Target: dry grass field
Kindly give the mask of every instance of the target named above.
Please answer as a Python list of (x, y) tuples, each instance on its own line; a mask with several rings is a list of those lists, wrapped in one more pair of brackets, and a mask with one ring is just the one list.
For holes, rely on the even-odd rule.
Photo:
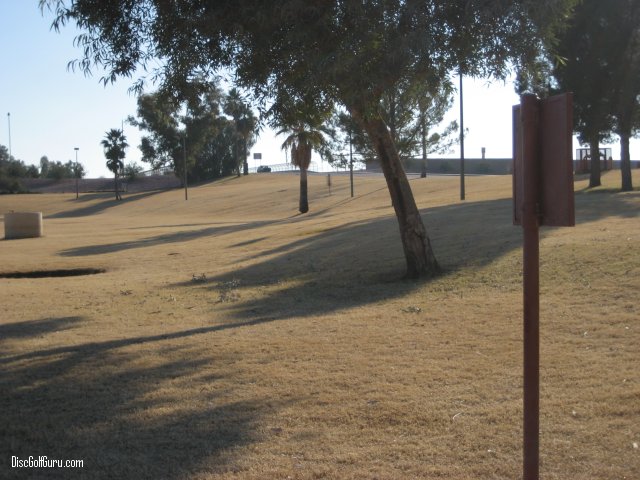
[[(521, 479), (522, 385), (521, 228), (511, 225), (511, 177), (468, 177), (466, 202), (460, 203), (457, 177), (435, 177), (410, 181), (445, 274), (426, 283), (402, 280), (404, 265), (397, 225), (382, 177), (356, 177), (356, 197), (349, 198), (348, 176), (334, 177), (330, 193), (324, 176), (310, 177), (310, 214), (297, 216), (298, 179), (295, 175), (265, 174), (221, 181), (192, 188), (186, 202), (181, 191), (127, 195), (121, 203), (104, 194), (1, 196), (0, 211), (43, 211), (44, 238), (0, 241), (0, 273), (86, 268), (104, 269), (105, 273), (59, 278), (0, 278), (0, 478), (172, 479)], [(640, 191), (618, 194), (619, 172), (605, 174), (603, 188), (586, 190), (586, 179), (576, 180), (576, 228), (541, 229), (541, 479), (640, 479)], [(10, 457), (45, 456), (51, 459), (83, 459), (83, 469), (13, 469)]]

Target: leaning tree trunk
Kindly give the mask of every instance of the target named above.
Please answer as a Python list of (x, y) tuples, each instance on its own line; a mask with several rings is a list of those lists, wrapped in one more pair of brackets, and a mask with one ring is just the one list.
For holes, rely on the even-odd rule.
[(371, 119), (356, 115), (353, 116), (362, 123), (378, 154), (399, 225), (400, 232), (407, 268), (407, 277), (414, 278), (434, 276), (441, 271), (432, 249), (428, 235), (415, 201), (404, 169), (388, 128), (382, 119), (378, 118)]
[(631, 165), (629, 145), (630, 135), (627, 133), (620, 133), (621, 157), (621, 164), (620, 164), (622, 180), (622, 191), (633, 191), (632, 178)]
[(596, 134), (595, 137), (590, 140), (590, 155), (591, 157), (590, 174), (589, 188), (593, 188), (601, 185), (601, 174), (600, 157), (599, 140)]
[(299, 205), (299, 209), (300, 213), (306, 213), (309, 211), (308, 198), (307, 166), (300, 165), (300, 188)]

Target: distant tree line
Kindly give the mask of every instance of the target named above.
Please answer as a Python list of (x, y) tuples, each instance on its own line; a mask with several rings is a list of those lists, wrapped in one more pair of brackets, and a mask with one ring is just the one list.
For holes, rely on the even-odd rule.
[(40, 169), (34, 165), (27, 165), (21, 160), (17, 159), (10, 155), (6, 146), (0, 144), (0, 193), (19, 193), (27, 191), (20, 180), (27, 178), (46, 178), (59, 180), (66, 178), (80, 178), (84, 177), (85, 173), (83, 166), (75, 163), (70, 160), (65, 163), (58, 161), (50, 161), (46, 155), (40, 158)]
[(236, 88), (225, 93), (215, 82), (194, 81), (177, 97), (164, 90), (138, 96), (137, 117), (129, 117), (128, 122), (146, 133), (141, 140), (142, 161), (148, 163), (153, 170), (169, 166), (182, 180), (187, 175), (188, 181), (204, 181), (231, 175), (248, 174), (247, 154), (256, 141), (258, 121), (250, 106)]
[[(559, 35), (554, 49), (548, 50), (533, 64), (533, 68), (520, 72), (519, 90), (534, 92), (541, 96), (570, 91), (574, 93), (574, 131), (578, 136), (580, 142), (589, 146), (591, 159), (599, 159), (600, 143), (610, 143), (618, 137), (621, 147), (621, 191), (633, 190), (629, 144), (630, 138), (637, 137), (640, 131), (640, 0), (584, 0), (578, 3)], [(600, 161), (591, 161), (589, 187), (598, 187), (601, 183)]]

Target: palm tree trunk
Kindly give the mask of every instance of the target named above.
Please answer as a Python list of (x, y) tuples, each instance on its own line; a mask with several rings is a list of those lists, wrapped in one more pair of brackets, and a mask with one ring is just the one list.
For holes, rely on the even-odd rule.
[(622, 180), (622, 185), (621, 187), (622, 191), (633, 191), (632, 178), (631, 165), (629, 145), (630, 135), (626, 132), (619, 135), (620, 139), (621, 151), (621, 164), (620, 164)]
[(601, 185), (601, 174), (600, 157), (599, 140), (597, 135), (593, 136), (596, 138), (590, 138), (590, 154), (591, 158), (590, 173), (590, 177), (589, 188), (593, 188)]
[(407, 269), (407, 277), (414, 278), (434, 276), (441, 271), (433, 252), (427, 232), (416, 204), (405, 172), (402, 165), (388, 128), (382, 119), (378, 118), (369, 119), (355, 113), (354, 117), (361, 123), (374, 145), (379, 157), (399, 225), (400, 233), (403, 246)]
[(118, 172), (114, 173), (114, 183), (115, 199), (117, 200), (121, 199), (119, 198), (118, 183), (118, 175), (117, 173)]
[(299, 209), (300, 213), (306, 213), (309, 211), (308, 198), (308, 192), (307, 171), (307, 167), (300, 165), (300, 188), (299, 205)]

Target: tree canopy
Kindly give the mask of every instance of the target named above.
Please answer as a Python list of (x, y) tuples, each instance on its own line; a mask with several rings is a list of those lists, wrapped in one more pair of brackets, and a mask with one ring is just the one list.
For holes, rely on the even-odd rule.
[(232, 88), (226, 96), (224, 103), (224, 113), (230, 116), (233, 122), (234, 138), (234, 149), (238, 166), (238, 175), (240, 166), (242, 164), (244, 176), (248, 174), (248, 160), (247, 162), (248, 151), (255, 142), (255, 135), (257, 127), (257, 119), (248, 103), (236, 88)]
[[(60, 28), (67, 23), (75, 23), (82, 33), (75, 39), (84, 56), (73, 65), (84, 71), (104, 67), (106, 83), (120, 76), (138, 75), (140, 65), (169, 89), (179, 93), (197, 75), (209, 76), (224, 67), (233, 71), (238, 85), (252, 91), (266, 113), (276, 112), (291, 101), (304, 99), (308, 106), (323, 111), (337, 102), (345, 107), (366, 132), (380, 159), (398, 221), (406, 259), (408, 277), (434, 275), (439, 268), (388, 127), (381, 118), (380, 104), (383, 93), (403, 82), (410, 85), (438, 83), (451, 70), (461, 68), (465, 74), (504, 76), (509, 68), (521, 66), (533, 60), (565, 19), (575, 0), (450, 1), (422, 0), (284, 0), (269, 2), (258, 0), (110, 0), (40, 0), (40, 6), (54, 10), (54, 28)], [(138, 78), (136, 86), (142, 87), (145, 78)]]
[(613, 131), (620, 137), (621, 151), (622, 191), (629, 191), (633, 189), (632, 181), (629, 142), (630, 137), (637, 135), (640, 128), (640, 0), (613, 0), (608, 3), (610, 8), (604, 12), (609, 17), (608, 21), (611, 26), (605, 38), (609, 45), (611, 76), (613, 83), (613, 101), (610, 109), (614, 124)]
[[(438, 132), (433, 129), (440, 124), (453, 103), (453, 88), (448, 78), (443, 80), (439, 85), (421, 84), (407, 90), (401, 86), (384, 93), (380, 103), (380, 113), (388, 127), (402, 161), (422, 156), (424, 163), (428, 154), (447, 152), (458, 140), (458, 123), (454, 120)], [(348, 151), (350, 144), (361, 160), (367, 162), (376, 158), (377, 154), (361, 126), (353, 120), (349, 114), (338, 110), (333, 116), (331, 124), (333, 128), (330, 162), (342, 166), (347, 165), (343, 151)]]
[(300, 169), (300, 184), (299, 207), (300, 214), (309, 212), (307, 171), (311, 163), (312, 151), (316, 151), (322, 155), (327, 153), (328, 138), (333, 132), (326, 126), (329, 116), (329, 112), (321, 112), (307, 109), (306, 103), (289, 104), (287, 110), (279, 110), (287, 114), (280, 114), (271, 120), (271, 126), (278, 129), (277, 135), (287, 135), (280, 148), (290, 151), (291, 163)]
[(124, 163), (123, 161), (126, 155), (126, 150), (129, 146), (122, 130), (118, 129), (111, 129), (106, 132), (101, 144), (103, 146), (105, 158), (107, 159), (106, 165), (108, 169), (114, 173), (114, 187), (116, 201), (121, 199), (119, 192), (118, 181), (119, 175), (124, 171)]
[(218, 87), (215, 81), (207, 82), (198, 81), (191, 85), (191, 93), (186, 100), (181, 101), (161, 90), (153, 93), (143, 94), (138, 97), (137, 117), (129, 117), (128, 122), (146, 132), (141, 141), (142, 160), (151, 164), (154, 169), (170, 166), (179, 177), (184, 175), (184, 161), (186, 156), (188, 178), (193, 181), (208, 180), (240, 172), (241, 165), (246, 166), (247, 151), (254, 143), (257, 120), (249, 106), (235, 88), (226, 94)]
[[(544, 95), (567, 91), (574, 92), (574, 129), (581, 143), (589, 145), (591, 159), (600, 157), (599, 142), (607, 143), (613, 140), (613, 134), (620, 137), (621, 150), (622, 190), (632, 190), (629, 150), (629, 138), (637, 133), (640, 117), (640, 0), (613, 0), (606, 2), (595, 0), (582, 0), (577, 6), (560, 35), (553, 56), (548, 54), (538, 59), (533, 68), (521, 78), (520, 91), (529, 90)], [(590, 187), (600, 186), (600, 162), (591, 162)]]

